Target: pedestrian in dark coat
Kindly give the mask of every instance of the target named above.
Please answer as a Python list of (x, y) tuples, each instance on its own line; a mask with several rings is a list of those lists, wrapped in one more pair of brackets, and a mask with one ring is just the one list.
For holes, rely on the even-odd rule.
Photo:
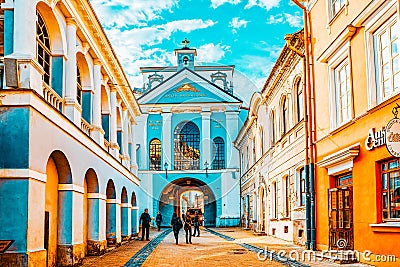
[(176, 242), (177, 245), (178, 243), (178, 238), (179, 232), (183, 225), (181, 220), (174, 211), (171, 221), (172, 229), (173, 229), (174, 235)]
[(142, 226), (142, 236), (141, 240), (143, 241), (144, 239), (145, 233), (146, 231), (146, 240), (149, 241), (149, 234), (151, 218), (149, 214), (148, 215), (148, 210), (147, 207), (141, 215), (139, 222)]
[(194, 223), (193, 221), (194, 227), (193, 236), (196, 236), (196, 230), (197, 232), (197, 237), (201, 236), (200, 235), (199, 224), (200, 224), (199, 220), (199, 216), (197, 211), (195, 212)]
[(156, 217), (156, 224), (158, 228), (158, 231), (160, 231), (160, 227), (162, 222), (162, 216), (159, 210)]
[(186, 235), (186, 244), (190, 243), (191, 244), (192, 244), (191, 240), (192, 232), (192, 224), (191, 219), (188, 212), (186, 213), (186, 217), (183, 213), (184, 228)]

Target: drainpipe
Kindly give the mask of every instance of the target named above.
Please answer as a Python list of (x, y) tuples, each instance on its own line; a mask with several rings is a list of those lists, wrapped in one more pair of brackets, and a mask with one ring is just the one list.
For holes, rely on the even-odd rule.
[(305, 124), (306, 153), (305, 157), (306, 193), (307, 196), (306, 201), (306, 225), (307, 239), (306, 243), (307, 249), (316, 250), (315, 217), (315, 202), (314, 193), (315, 189), (314, 176), (315, 148), (314, 142), (315, 138), (315, 119), (313, 115), (316, 109), (311, 106), (316, 104), (312, 94), (311, 83), (310, 54), (309, 41), (309, 29), (308, 10), (297, 0), (290, 0), (303, 10), (304, 18), (304, 40), (305, 52), (304, 56), (305, 72), (305, 85), (306, 89), (305, 94), (305, 114), (304, 118)]

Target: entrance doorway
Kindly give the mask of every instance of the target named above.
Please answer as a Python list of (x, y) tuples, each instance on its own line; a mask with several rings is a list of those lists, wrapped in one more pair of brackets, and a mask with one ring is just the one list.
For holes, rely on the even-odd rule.
[(353, 250), (354, 246), (353, 231), (353, 208), (352, 185), (352, 174), (346, 174), (334, 178), (336, 187), (329, 189), (328, 193), (329, 213), (329, 249), (334, 250)]
[(182, 178), (171, 182), (162, 190), (159, 200), (159, 209), (163, 217), (162, 226), (169, 226), (174, 212), (182, 218), (182, 214), (186, 212), (188, 208), (199, 208), (203, 211), (204, 226), (215, 227), (216, 223), (216, 203), (215, 196), (210, 187), (200, 180), (192, 178)]

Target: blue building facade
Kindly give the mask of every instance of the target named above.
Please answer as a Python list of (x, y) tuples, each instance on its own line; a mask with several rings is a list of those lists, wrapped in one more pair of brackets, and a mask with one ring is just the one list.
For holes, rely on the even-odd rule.
[(174, 50), (177, 60), (177, 66), (169, 67), (141, 67), (144, 80), (144, 87), (138, 91), (138, 101), (143, 114), (139, 117), (136, 132), (140, 135), (138, 139), (142, 141), (137, 147), (137, 156), (139, 164), (138, 174), (142, 186), (139, 196), (143, 208), (148, 207), (150, 213), (155, 215), (159, 210), (164, 217), (163, 226), (169, 226), (173, 211), (180, 215), (193, 208), (201, 209), (204, 214), (204, 225), (209, 226), (227, 226), (239, 224), (239, 161), (238, 152), (232, 144), (242, 124), (240, 117), (242, 101), (233, 94), (233, 81), (234, 66), (196, 66), (195, 61), (197, 51), (188, 47), (185, 39), (183, 48)]

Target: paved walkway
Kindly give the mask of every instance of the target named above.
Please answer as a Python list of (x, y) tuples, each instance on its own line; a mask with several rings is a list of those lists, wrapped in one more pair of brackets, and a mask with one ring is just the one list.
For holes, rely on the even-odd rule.
[(268, 260), (264, 261), (260, 261), (257, 256), (257, 253), (250, 251), (233, 242), (228, 241), (222, 238), (201, 229), (201, 237), (192, 237), (192, 244), (186, 244), (185, 239), (185, 234), (183, 230), (181, 230), (179, 238), (179, 243), (177, 246), (172, 232), (167, 236), (142, 265), (144, 267), (151, 267), (155, 266), (159, 267), (168, 266), (180, 267), (207, 266), (228, 266), (232, 267), (247, 266), (251, 267), (256, 266), (284, 266), (282, 264)]
[[(154, 230), (150, 231), (150, 244), (146, 241), (132, 240), (104, 255), (100, 256), (92, 256), (86, 257), (83, 261), (83, 267), (94, 266), (108, 267), (123, 266), (143, 266), (147, 267), (158, 266), (172, 266), (176, 267), (183, 266), (227, 266), (231, 267), (238, 266), (311, 266), (337, 267), (339, 266), (352, 267), (364, 267), (368, 265), (360, 264), (352, 264), (340, 265), (319, 257), (312, 257), (310, 261), (307, 257), (303, 258), (301, 256), (305, 249), (288, 242), (269, 236), (256, 236), (250, 231), (245, 231), (239, 228), (213, 228), (208, 231), (202, 228), (200, 237), (192, 237), (192, 244), (186, 244), (185, 239), (185, 233), (182, 229), (179, 237), (179, 245), (176, 245), (172, 232), (163, 234)], [(296, 259), (295, 261), (291, 260), (286, 262), (284, 257), (276, 258), (277, 254), (256, 253), (261, 250), (267, 249), (276, 253), (280, 252), (287, 259)]]
[[(142, 247), (146, 245), (149, 241), (140, 241), (138, 237), (134, 239), (129, 241), (109, 252), (103, 255), (99, 256), (88, 256), (84, 258), (82, 267), (111, 267), (124, 266)], [(150, 240), (154, 239), (160, 232), (151, 229), (150, 234)]]

